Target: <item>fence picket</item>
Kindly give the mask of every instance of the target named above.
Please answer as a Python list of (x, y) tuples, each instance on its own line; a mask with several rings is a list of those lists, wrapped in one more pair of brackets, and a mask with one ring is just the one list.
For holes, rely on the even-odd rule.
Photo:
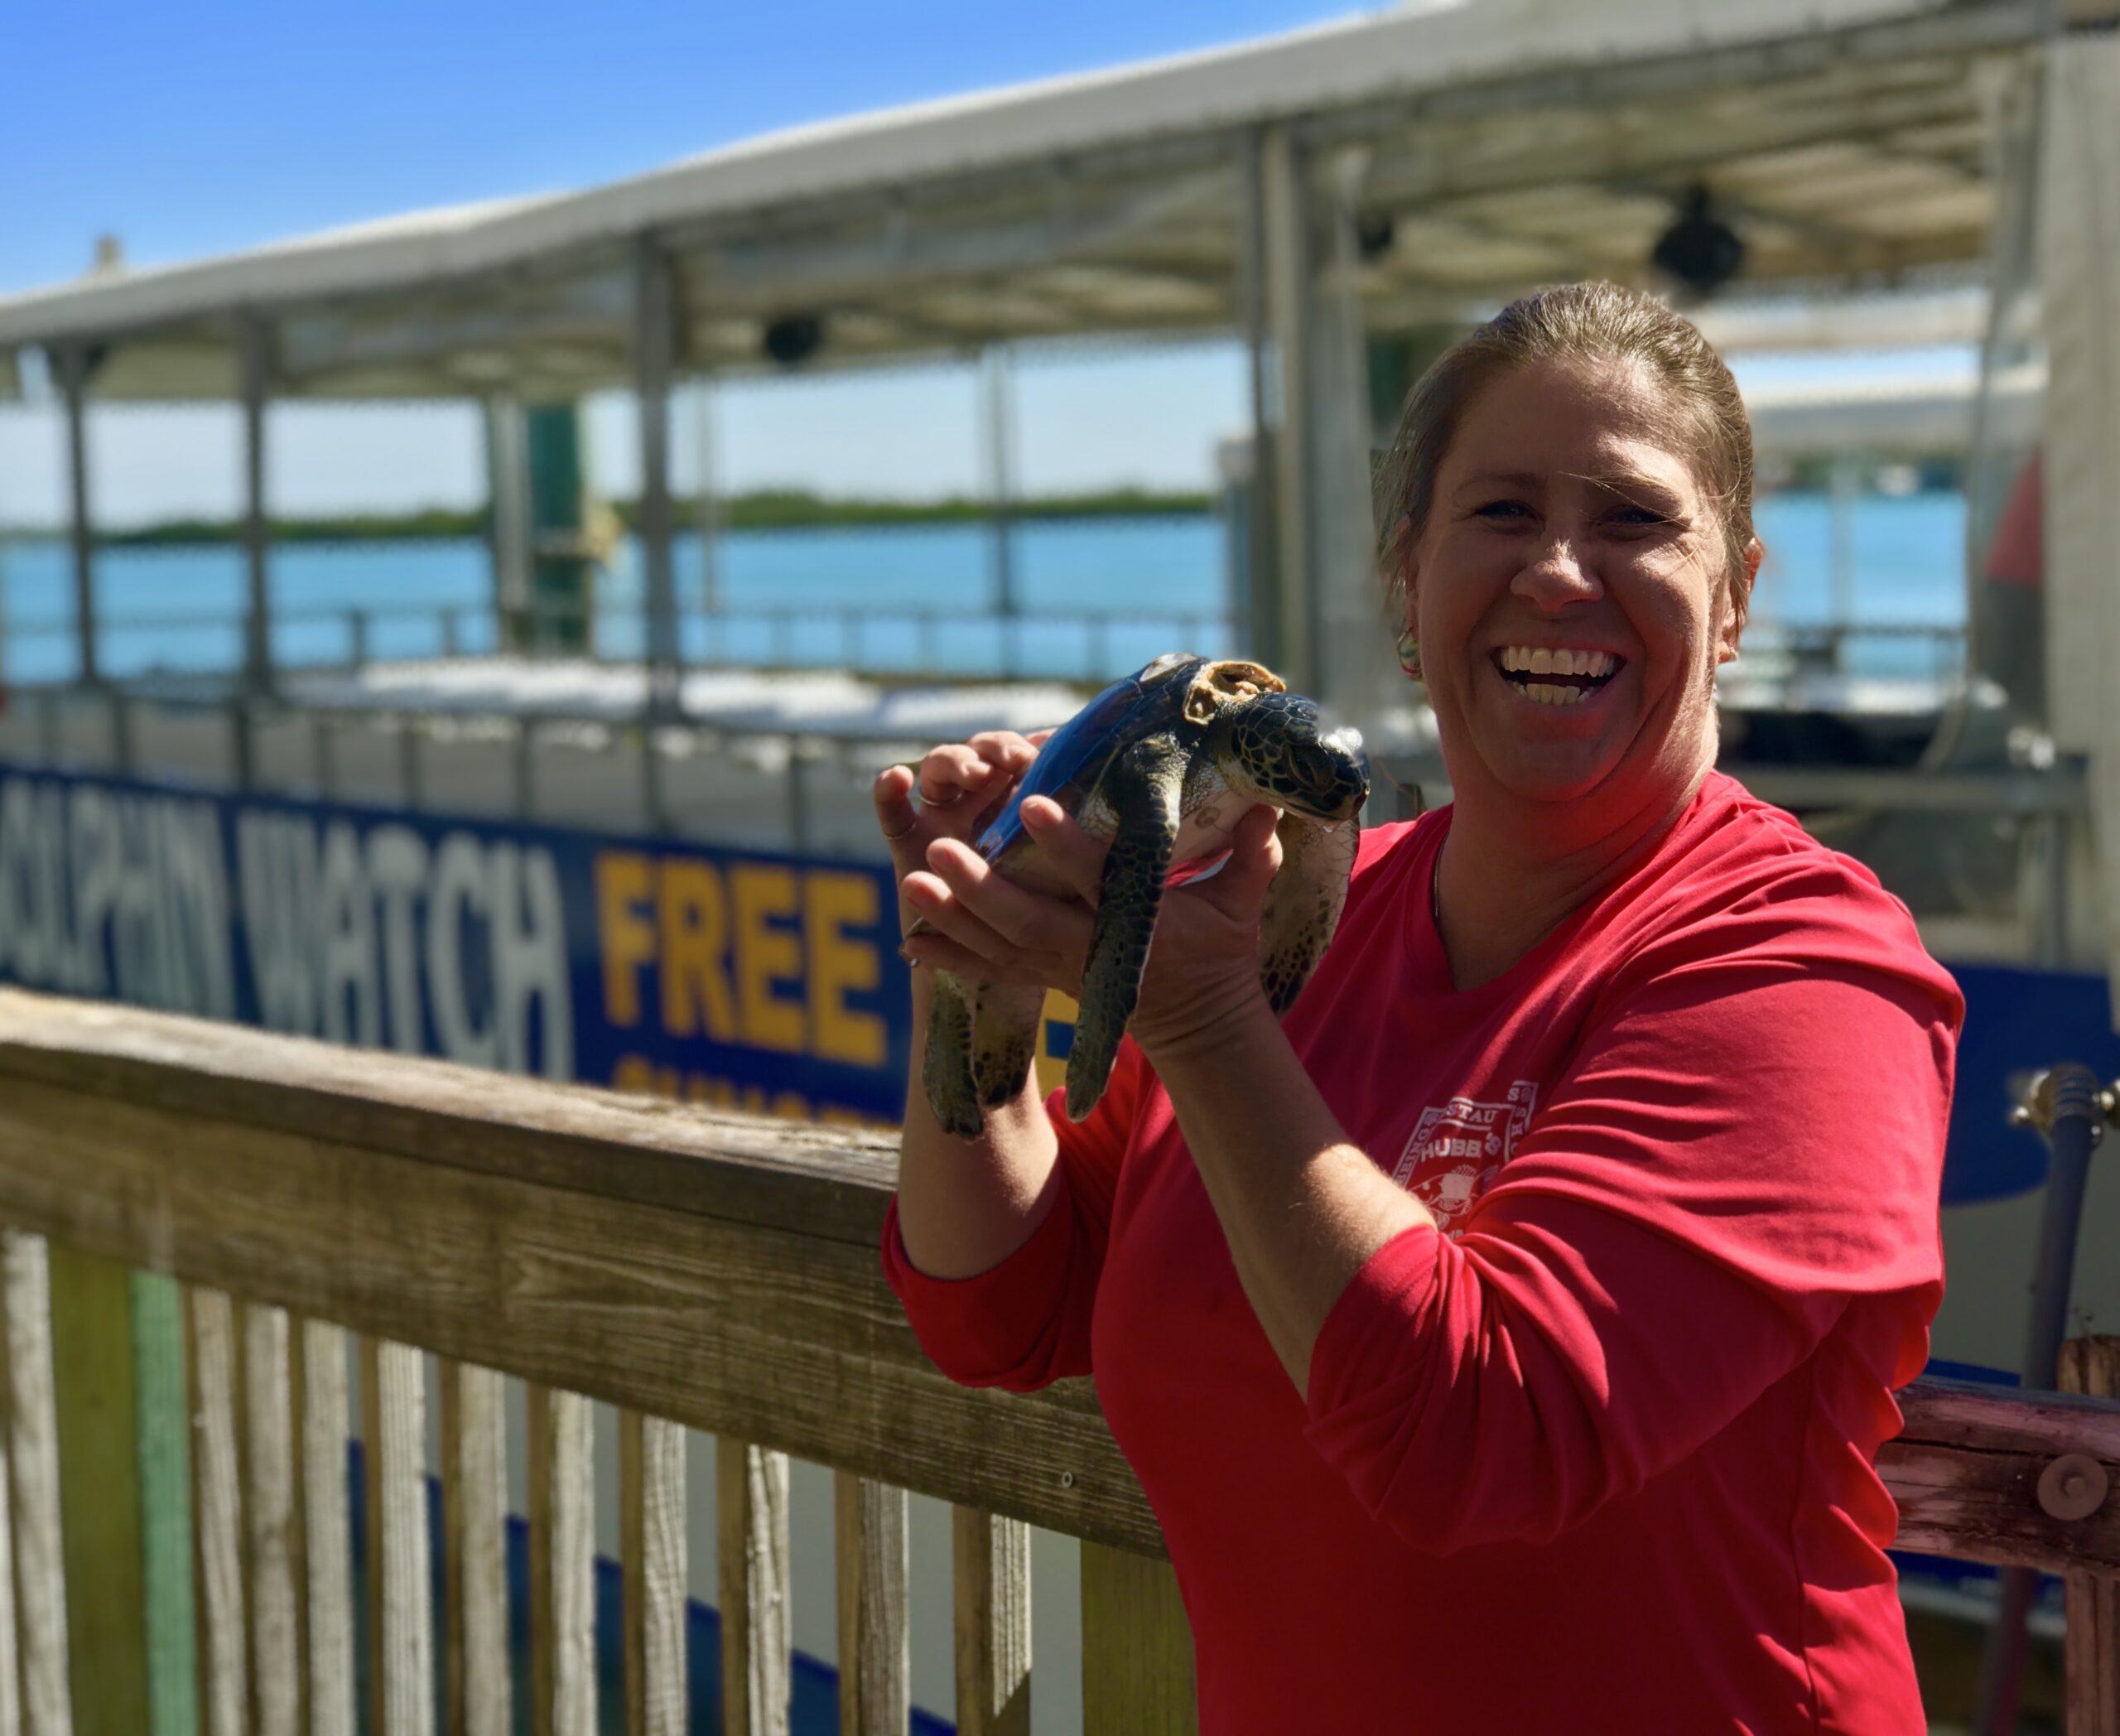
[(593, 1623), (593, 1490), (590, 1403), (579, 1394), (532, 1385), (528, 1389), (533, 1707), (532, 1736), (594, 1736), (596, 1716)]
[(295, 1439), (292, 1427), (289, 1319), (284, 1310), (252, 1304), (243, 1309), (246, 1440), (243, 1508), (248, 1522), (249, 1642), (253, 1668), (253, 1716), (258, 1736), (300, 1736), (301, 1698), (297, 1597)]
[(1166, 1562), (1085, 1540), (1081, 1549), (1084, 1728), (1115, 1736), (1197, 1736), (1192, 1638), (1173, 1573)]
[(792, 1649), (788, 1462), (786, 1455), (725, 1435), (716, 1439), (718, 1596), (721, 1620), (722, 1675), (722, 1728), (725, 1736), (789, 1736)]
[(1029, 1528), (1027, 1524), (961, 1505), (952, 1508), (954, 1634), (956, 1690), (956, 1726), (960, 1736), (1029, 1736), (1031, 1656)]
[(16, 1661), (20, 1687), (20, 1726), (26, 1736), (68, 1736), (71, 1725), (49, 1305), (48, 1251), (42, 1237), (9, 1231), (0, 1240), (0, 1297), (4, 1301), (9, 1459), (11, 1478)]
[(506, 1492), (502, 1377), (492, 1370), (445, 1360), (441, 1371), (443, 1477), (448, 1626), (448, 1729), (468, 1736), (508, 1736), (512, 1728), (505, 1552)]
[(687, 1568), (685, 1526), (684, 1432), (682, 1427), (630, 1410), (619, 1412), (619, 1498), (621, 1519), (628, 1736), (682, 1736), (687, 1722), (684, 1634)]
[(345, 1333), (336, 1325), (307, 1319), (301, 1323), (301, 1450), (303, 1546), (306, 1568), (308, 1703), (311, 1736), (353, 1736), (355, 1722), (349, 1468), (348, 1345)]
[(243, 1595), (242, 1511), (236, 1386), (238, 1376), (234, 1304), (224, 1291), (194, 1287), (189, 1295), (190, 1365), (194, 1439), (195, 1599), (204, 1633), (199, 1678), (204, 1736), (243, 1736), (247, 1726), (247, 1651)]
[(904, 1490), (841, 1471), (835, 1475), (841, 1736), (903, 1736), (910, 1717), (908, 1496)]
[[(22, 1736), (21, 1688), (18, 1664), (11, 1468), (12, 1456), (9, 1429), (0, 1425), (0, 1736)], [(5, 1416), (12, 1408), (7, 1402), (7, 1380), (0, 1377), (0, 1416)], [(4, 1343), (0, 1343), (0, 1354), (4, 1354)]]
[(387, 1342), (373, 1344), (370, 1366), (375, 1372), (381, 1433), (373, 1450), (380, 1464), (383, 1674), (380, 1677), (383, 1736), (431, 1736), (433, 1724), (431, 1561), (425, 1477), (425, 1390), (423, 1353), (411, 1346)]

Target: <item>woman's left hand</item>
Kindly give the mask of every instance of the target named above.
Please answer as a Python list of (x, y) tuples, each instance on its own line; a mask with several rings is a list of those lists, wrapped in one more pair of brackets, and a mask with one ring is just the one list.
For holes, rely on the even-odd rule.
[[(928, 871), (909, 874), (902, 884), (904, 897), (935, 932), (913, 936), (903, 948), (909, 959), (980, 981), (1053, 987), (1077, 994), (1091, 943), (1107, 844), (1091, 838), (1055, 803), (1034, 796), (1023, 803), (1022, 821), (1043, 855), (1077, 890), (1076, 898), (1053, 896), (1005, 880), (970, 848), (952, 840), (936, 840), (928, 851)], [(1160, 905), (1139, 1001), (1128, 1030), (1151, 1058), (1166, 1047), (1199, 1041), (1259, 995), (1258, 929), (1265, 891), (1281, 860), (1274, 809), (1260, 804), (1245, 816), (1231, 837), (1228, 861), (1212, 876), (1166, 890)]]

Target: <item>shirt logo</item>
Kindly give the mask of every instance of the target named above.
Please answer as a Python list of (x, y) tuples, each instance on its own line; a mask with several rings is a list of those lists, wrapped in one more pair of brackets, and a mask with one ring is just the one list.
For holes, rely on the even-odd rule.
[(1535, 1081), (1514, 1081), (1501, 1102), (1483, 1102), (1462, 1096), (1424, 1110), (1392, 1173), (1392, 1179), (1420, 1200), (1446, 1233), (1456, 1237), (1458, 1223), (1509, 1159), (1534, 1113), (1538, 1089)]

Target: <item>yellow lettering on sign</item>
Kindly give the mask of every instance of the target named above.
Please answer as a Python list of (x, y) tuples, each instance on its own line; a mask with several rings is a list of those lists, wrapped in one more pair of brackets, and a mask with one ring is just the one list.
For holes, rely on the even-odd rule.
[(874, 942), (848, 936), (846, 928), (874, 924), (879, 914), (875, 882), (867, 875), (818, 870), (806, 875), (804, 912), (812, 1053), (820, 1058), (863, 1066), (878, 1066), (887, 1058), (887, 1031), (881, 1015), (848, 1006), (847, 994), (874, 990), (880, 981), (880, 962)]
[(802, 1005), (776, 995), (776, 985), (799, 985), (802, 961), (800, 939), (793, 932), (773, 926), (771, 918), (793, 918), (799, 909), (795, 875), (788, 868), (748, 861), (731, 866), (728, 879), (735, 919), (735, 986), (743, 1040), (754, 1048), (799, 1054), (806, 1045), (805, 1020)]
[(729, 945), (729, 914), (720, 876), (711, 864), (679, 858), (665, 858), (660, 865), (658, 914), (662, 941), (662, 1001), (663, 1028), (674, 1035), (692, 1035), (703, 1024), (706, 1035), (719, 1042), (735, 1041), (738, 1026), (725, 965)]
[(650, 867), (647, 857), (637, 853), (606, 851), (598, 853), (595, 865), (600, 950), (602, 961), (605, 1019), (614, 1027), (632, 1028), (640, 1020), (639, 970), (656, 957), (656, 932), (643, 908), (650, 892)]

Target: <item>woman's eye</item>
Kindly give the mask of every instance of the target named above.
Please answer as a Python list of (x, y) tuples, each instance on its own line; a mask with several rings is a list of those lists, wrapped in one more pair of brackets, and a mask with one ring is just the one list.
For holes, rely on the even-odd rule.
[(1664, 515), (1649, 508), (1636, 505), (1629, 505), (1617, 509), (1613, 515), (1616, 521), (1627, 526), (1641, 527), (1660, 525), (1668, 522)]
[(1528, 516), (1529, 509), (1522, 502), (1511, 499), (1501, 499), (1486, 504), (1476, 509), (1475, 515), (1492, 519), (1506, 520)]

